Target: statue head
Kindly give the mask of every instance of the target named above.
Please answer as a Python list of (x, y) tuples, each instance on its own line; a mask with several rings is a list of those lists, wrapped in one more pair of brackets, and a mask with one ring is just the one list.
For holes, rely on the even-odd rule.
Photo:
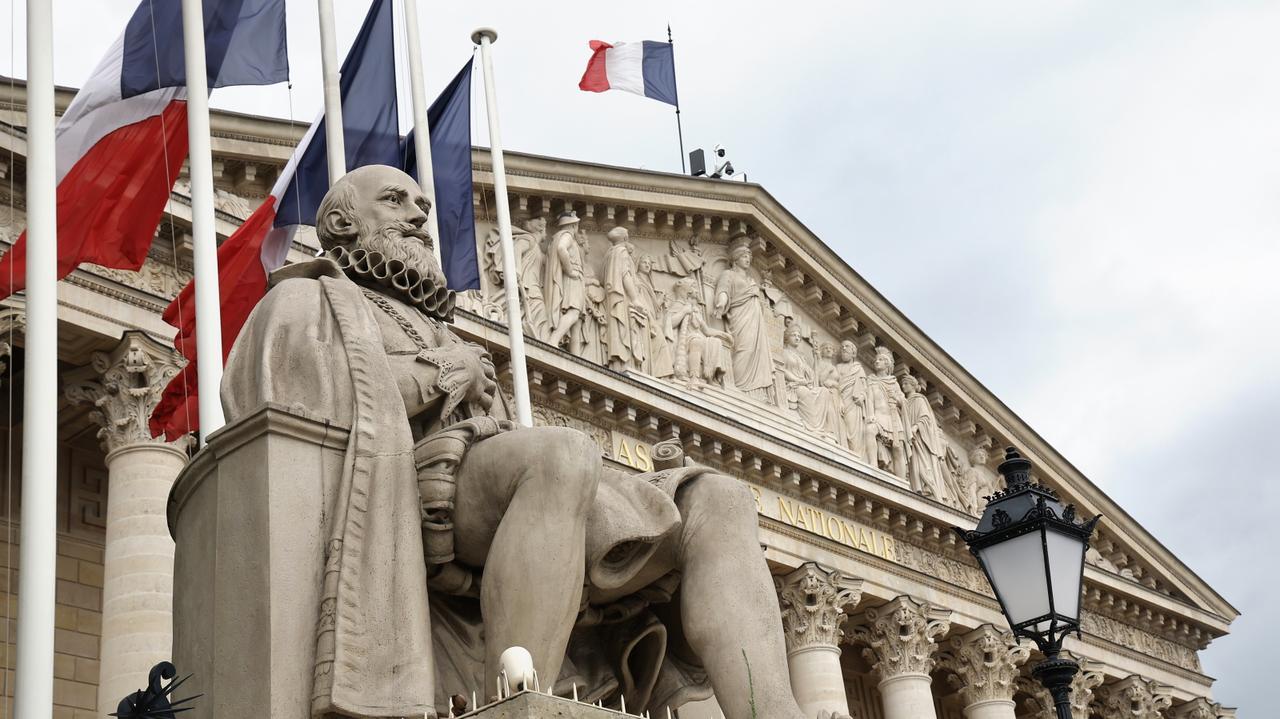
[(983, 447), (979, 446), (972, 449), (969, 453), (968, 458), (971, 466), (977, 467), (987, 465), (989, 458), (987, 450)]
[(891, 351), (887, 347), (881, 346), (876, 348), (876, 354), (874, 364), (875, 370), (882, 375), (889, 374), (893, 368), (894, 362)]
[(920, 384), (918, 379), (912, 375), (908, 374), (901, 378), (900, 383), (904, 393), (908, 395), (917, 394), (920, 390)]
[(785, 328), (783, 338), (785, 347), (798, 347), (800, 343), (801, 335), (798, 324), (790, 323)]
[(526, 223), (525, 228), (529, 233), (539, 237), (544, 235), (546, 230), (546, 220), (542, 217), (536, 217), (531, 219)]
[(650, 274), (653, 267), (653, 259), (648, 255), (641, 255), (637, 263), (637, 268), (641, 274)]
[(675, 282), (672, 288), (672, 295), (677, 300), (683, 300), (689, 297), (693, 294), (694, 286), (694, 279), (685, 277)]
[(842, 362), (849, 363), (856, 361), (857, 357), (857, 352), (855, 344), (852, 341), (846, 340), (841, 342), (840, 347), (840, 359)]
[(752, 260), (752, 254), (749, 246), (745, 243), (738, 243), (730, 251), (730, 256), (732, 264), (737, 267), (743, 269), (750, 267)]
[(834, 358), (836, 351), (835, 345), (829, 342), (824, 342), (820, 347), (819, 352), (819, 356), (825, 359), (830, 359)]
[(627, 242), (629, 238), (629, 233), (626, 228), (620, 226), (612, 228), (606, 235), (607, 239), (614, 245)]
[(328, 250), (335, 247), (360, 248), (380, 253), (386, 258), (399, 260), (429, 276), (439, 276), (440, 270), (432, 251), (434, 242), (425, 227), (432, 204), (413, 179), (399, 169), (382, 165), (372, 165), (358, 168), (344, 175), (326, 194), (318, 207), (316, 232), (322, 248)]

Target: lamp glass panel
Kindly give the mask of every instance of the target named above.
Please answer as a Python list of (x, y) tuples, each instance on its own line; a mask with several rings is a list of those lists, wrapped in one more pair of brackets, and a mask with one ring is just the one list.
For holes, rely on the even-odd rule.
[(1041, 532), (1037, 531), (1017, 536), (979, 550), (979, 554), (993, 584), (993, 588), (1004, 605), (1012, 624), (1017, 624), (1049, 613), (1048, 581), (1045, 572), (1045, 559), (1042, 546)]
[(1055, 611), (1059, 614), (1074, 620), (1078, 619), (1083, 566), (1084, 549), (1082, 539), (1050, 530), (1045, 533), (1051, 572), (1051, 586), (1053, 593)]

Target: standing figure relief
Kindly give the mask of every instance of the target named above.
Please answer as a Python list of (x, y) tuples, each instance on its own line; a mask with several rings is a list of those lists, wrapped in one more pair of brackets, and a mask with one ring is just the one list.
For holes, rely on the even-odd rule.
[(547, 341), (555, 347), (566, 343), (570, 352), (578, 354), (582, 351), (585, 341), (581, 326), (587, 303), (584, 258), (577, 237), (579, 220), (574, 212), (568, 211), (561, 214), (557, 220), (557, 229), (548, 249), (546, 262), (547, 298), (551, 329)]
[(748, 240), (743, 237), (730, 247), (731, 266), (717, 278), (713, 314), (725, 317), (728, 330), (733, 339), (732, 354), (733, 378), (737, 388), (763, 399), (768, 400), (768, 390), (773, 384), (773, 356), (766, 330), (766, 302), (760, 286), (749, 272), (752, 256)]

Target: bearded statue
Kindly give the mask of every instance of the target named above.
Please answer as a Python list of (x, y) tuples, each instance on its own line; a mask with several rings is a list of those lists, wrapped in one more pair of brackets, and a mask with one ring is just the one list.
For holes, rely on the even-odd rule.
[(314, 631), (296, 630), (287, 643), (314, 646), (311, 716), (391, 717), (447, 715), (448, 696), (494, 690), (501, 652), (516, 645), (529, 650), (543, 687), (591, 701), (655, 712), (715, 693), (728, 719), (762, 716), (801, 719), (791, 692), (776, 596), (759, 544), (754, 502), (746, 484), (685, 463), (678, 446), (664, 448), (658, 472), (636, 475), (604, 468), (598, 446), (582, 432), (562, 427), (523, 427), (512, 423), (496, 384), (493, 360), (485, 347), (465, 341), (449, 328), (454, 305), (424, 229), (431, 206), (411, 177), (391, 167), (371, 166), (351, 171), (333, 186), (318, 209), (317, 232), (325, 255), (275, 272), (271, 290), (249, 318), (228, 358), (221, 391), (229, 427), (271, 403), (349, 430), (344, 461), (324, 465), (325, 539), (319, 606), (290, 606), (280, 611), (315, 615)]

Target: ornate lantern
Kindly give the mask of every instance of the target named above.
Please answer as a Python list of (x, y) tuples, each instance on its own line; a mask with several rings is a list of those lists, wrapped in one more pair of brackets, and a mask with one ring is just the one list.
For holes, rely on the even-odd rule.
[(1072, 632), (1078, 633), (1084, 556), (1099, 516), (1077, 523), (1075, 506), (1063, 505), (1051, 488), (1030, 482), (1031, 463), (1011, 447), (999, 467), (1007, 488), (988, 497), (988, 504), (975, 530), (953, 529), (968, 545), (985, 574), (1014, 634), (1032, 640), (1047, 658), (1032, 671), (1053, 697), (1060, 719), (1070, 719), (1070, 681), (1079, 669), (1075, 661), (1059, 656), (1064, 636)]

